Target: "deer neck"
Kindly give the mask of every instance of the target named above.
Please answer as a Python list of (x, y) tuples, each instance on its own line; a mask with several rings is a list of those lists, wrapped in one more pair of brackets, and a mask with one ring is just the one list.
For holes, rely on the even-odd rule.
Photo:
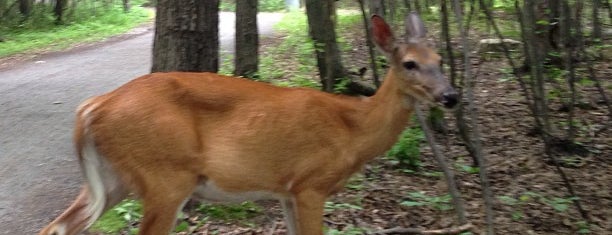
[(365, 162), (386, 152), (397, 140), (399, 136), (407, 125), (414, 109), (416, 103), (416, 99), (402, 92), (398, 74), (400, 72), (393, 65), (389, 70), (382, 85), (375, 95), (366, 99), (366, 104), (365, 113), (362, 117), (362, 132), (358, 137), (357, 145), (359, 162)]

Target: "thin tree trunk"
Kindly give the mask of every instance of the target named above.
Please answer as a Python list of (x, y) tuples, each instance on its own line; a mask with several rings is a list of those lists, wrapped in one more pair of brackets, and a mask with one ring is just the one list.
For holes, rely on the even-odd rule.
[(492, 193), (489, 184), (487, 174), (487, 164), (483, 156), (480, 138), (480, 129), (478, 123), (478, 113), (474, 103), (475, 100), (473, 92), (473, 84), (476, 84), (472, 80), (470, 54), (467, 32), (463, 27), (463, 17), (461, 11), (461, 5), (458, 0), (453, 0), (453, 4), (455, 11), (456, 22), (460, 32), (462, 44), (462, 51), (464, 55), (464, 75), (467, 99), (468, 101), (468, 107), (472, 129), (470, 138), (473, 142), (475, 148), (476, 158), (478, 161), (478, 165), (480, 169), (479, 173), (481, 184), (482, 184), (485, 207), (487, 229), (486, 231), (488, 235), (494, 235), (492, 201)]
[(254, 77), (258, 70), (258, 54), (259, 38), (257, 24), (258, 0), (241, 0), (236, 2), (236, 23), (235, 27), (236, 31), (235, 42), (235, 68), (234, 75), (246, 77)]
[[(441, 37), (445, 44), (445, 57), (444, 61), (446, 61), (450, 68), (449, 76), (451, 84), (452, 84), (460, 95), (458, 96), (462, 97), (463, 90), (462, 81), (459, 81), (457, 77), (457, 72), (455, 58), (450, 36), (449, 17), (448, 18), (449, 13), (448, 9), (447, 0), (442, 0), (440, 3), (442, 20), (441, 25)], [(467, 125), (467, 122), (464, 117), (463, 107), (463, 103), (459, 101), (454, 113), (455, 119), (459, 134), (464, 143), (466, 148), (472, 159), (472, 165), (477, 166), (479, 161), (476, 158), (475, 148), (469, 136), (469, 129)]]
[(593, 0), (592, 13), (592, 29), (593, 27), (592, 36), (592, 40), (596, 42), (602, 41), (601, 40), (602, 36), (602, 30), (600, 18), (599, 13), (600, 9), (602, 6), (601, 0)]
[(55, 2), (54, 13), (56, 18), (55, 23), (58, 24), (62, 24), (63, 22), (63, 17), (65, 2), (67, 0), (56, 0)]
[(567, 118), (568, 128), (566, 136), (566, 140), (572, 143), (574, 142), (575, 132), (576, 132), (574, 122), (574, 112), (576, 96), (575, 81), (575, 67), (571, 60), (577, 59), (576, 58), (574, 47), (568, 44), (574, 40), (571, 31), (571, 20), (580, 20), (576, 18), (572, 19), (569, 6), (567, 1), (562, 1), (559, 5), (559, 14), (560, 18), (559, 20), (560, 44), (565, 46), (564, 66), (567, 73), (566, 81), (570, 92), (570, 101), (566, 104), (568, 108), (568, 114)]
[(191, 0), (159, 0), (157, 6), (155, 34), (153, 49), (153, 59), (152, 72), (165, 71), (190, 71), (199, 72), (204, 71), (217, 72), (219, 64), (219, 49), (218, 28), (219, 20), (218, 16), (219, 4), (219, 0), (209, 0), (205, 1)]
[(19, 10), (23, 18), (26, 19), (30, 16), (31, 10), (32, 10), (33, 0), (19, 0)]
[(364, 0), (358, 0), (362, 14), (366, 36), (366, 42), (368, 47), (370, 58), (370, 67), (372, 71), (373, 80), (376, 87), (376, 88), (380, 87), (380, 80), (377, 68), (376, 61), (376, 52), (373, 45), (371, 35), (370, 29), (369, 20), (366, 13), (364, 5)]
[(454, 209), (458, 218), (459, 224), (466, 224), (467, 222), (464, 205), (461, 195), (457, 187), (455, 180), (453, 171), (449, 167), (442, 153), (436, 144), (435, 138), (433, 132), (429, 126), (424, 115), (418, 106), (415, 110), (416, 115), (418, 119), (422, 129), (431, 148), (439, 167), (443, 171), (449, 192), (452, 198)]
[(333, 18), (335, 10), (334, 4), (335, 0), (306, 0), (306, 10), (309, 28), (309, 33), (314, 42), (318, 69), (320, 74), (323, 91), (333, 92), (335, 84), (337, 84), (340, 78), (346, 77), (346, 73), (341, 61), (340, 51), (336, 41), (335, 24)]
[(418, 1), (420, 0), (413, 0), (414, 4), (415, 11), (420, 15), (422, 11), (420, 2)]
[(404, 6), (406, 9), (406, 14), (412, 11), (412, 6), (411, 8), (410, 0), (404, 0)]
[(126, 13), (130, 11), (131, 9), (131, 5), (129, 0), (124, 0), (122, 1), (123, 5), (124, 12), (126, 12)]
[(523, 27), (522, 34), (524, 38), (525, 45), (527, 49), (526, 53), (531, 65), (530, 73), (531, 71), (531, 87), (534, 100), (535, 115), (540, 121), (542, 129), (538, 130), (542, 135), (545, 146), (545, 152), (549, 155), (551, 144), (551, 133), (550, 122), (548, 116), (548, 106), (546, 101), (545, 92), (542, 61), (544, 56), (540, 54), (541, 49), (541, 45), (536, 45), (535, 36), (536, 25), (535, 16), (535, 6), (533, 1), (526, 1), (523, 7), (524, 10), (517, 9), (517, 12), (524, 12), (521, 14), (522, 20), (521, 20)]
[(383, 0), (369, 0), (369, 5), (368, 3), (370, 15), (374, 15), (374, 14), (378, 15), (382, 17), (385, 17), (385, 12), (383, 6)]

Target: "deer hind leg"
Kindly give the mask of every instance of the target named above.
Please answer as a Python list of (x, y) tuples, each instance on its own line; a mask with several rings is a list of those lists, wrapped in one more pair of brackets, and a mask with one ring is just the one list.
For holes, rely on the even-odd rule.
[(306, 190), (297, 194), (295, 197), (295, 213), (297, 220), (297, 226), (298, 230), (296, 234), (301, 235), (323, 235), (323, 217), (324, 207), (326, 196), (318, 192), (310, 190)]
[(110, 167), (106, 162), (97, 152), (92, 144), (86, 144), (82, 150), (82, 158), (81, 165), (86, 177), (86, 182), (77, 198), (66, 211), (40, 231), (39, 235), (71, 235), (78, 234), (92, 225), (105, 211), (114, 206), (128, 196), (128, 192)]
[(168, 235), (174, 227), (176, 222), (176, 218), (185, 203), (192, 193), (197, 183), (197, 177), (192, 177), (193, 175), (183, 172), (172, 172), (169, 174), (161, 174), (157, 171), (155, 176), (148, 174), (145, 180), (144, 188), (141, 188), (141, 197), (143, 205), (143, 217), (139, 229), (139, 235)]

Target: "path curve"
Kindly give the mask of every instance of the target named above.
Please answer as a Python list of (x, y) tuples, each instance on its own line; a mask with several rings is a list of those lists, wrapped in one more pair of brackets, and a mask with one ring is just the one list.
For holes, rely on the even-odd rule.
[[(6, 235), (25, 234), (36, 234), (42, 226), (63, 211), (76, 196), (82, 181), (77, 161), (73, 154), (71, 138), (75, 107), (87, 97), (107, 92), (140, 75), (148, 73), (150, 66), (153, 32), (149, 31), (126, 40), (106, 43), (88, 49), (46, 56), (34, 61), (23, 62), (0, 72), (0, 234)], [(234, 43), (233, 28), (235, 18), (233, 13), (220, 13), (220, 39), (222, 52), (232, 52)], [(272, 34), (272, 26), (283, 18), (281, 13), (259, 13), (260, 36)]]

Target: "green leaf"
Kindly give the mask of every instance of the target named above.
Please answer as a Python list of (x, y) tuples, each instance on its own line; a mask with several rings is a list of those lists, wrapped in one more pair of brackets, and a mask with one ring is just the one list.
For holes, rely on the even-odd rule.
[(189, 224), (185, 221), (183, 221), (177, 225), (175, 229), (175, 232), (180, 232), (187, 231), (189, 227)]
[(508, 205), (512, 205), (510, 206), (517, 204), (518, 200), (509, 196), (505, 196), (505, 195), (503, 196), (498, 196), (498, 199), (503, 203)]
[(513, 211), (515, 212), (512, 212), (511, 216), (513, 220), (516, 220), (514, 221), (522, 219), (524, 216), (522, 212), (518, 211)]
[(521, 195), (519, 198), (519, 199), (521, 202), (525, 202), (531, 200), (531, 197), (528, 195)]
[(568, 209), (568, 205), (566, 204), (554, 204), (552, 205), (555, 210), (561, 212), (566, 211)]
[(406, 206), (412, 207), (413, 206), (422, 206), (425, 204), (421, 202), (411, 201), (404, 201), (400, 203), (401, 205)]

